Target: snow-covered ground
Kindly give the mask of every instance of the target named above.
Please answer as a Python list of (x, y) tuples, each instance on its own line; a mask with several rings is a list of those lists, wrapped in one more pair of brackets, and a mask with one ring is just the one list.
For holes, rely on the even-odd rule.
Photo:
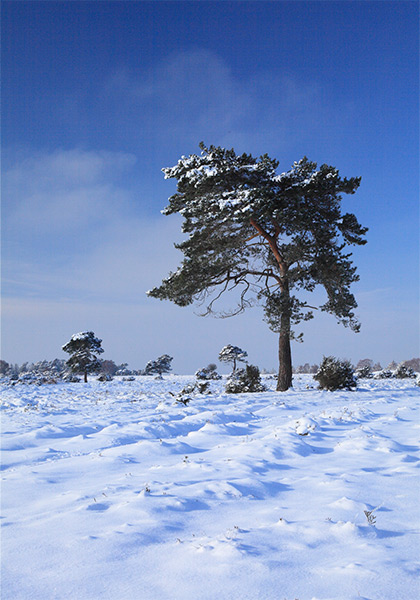
[(211, 382), (212, 395), (195, 397), (187, 406), (174, 402), (173, 395), (194, 378), (171, 376), (159, 381), (146, 377), (122, 381), (2, 387), (2, 600), (357, 600), (414, 600), (420, 596), (419, 476), (420, 390), (412, 380), (362, 380), (355, 392), (320, 392), (309, 375), (295, 377), (293, 391), (234, 395), (224, 394), (222, 382)]

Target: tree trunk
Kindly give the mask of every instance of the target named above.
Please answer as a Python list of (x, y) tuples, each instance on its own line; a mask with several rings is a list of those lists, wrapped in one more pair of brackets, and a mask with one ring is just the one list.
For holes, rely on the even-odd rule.
[(87, 370), (85, 370), (84, 373), (84, 382), (86, 383), (88, 382), (87, 375)]
[(281, 317), (279, 343), (279, 368), (277, 386), (277, 391), (287, 391), (292, 385), (292, 365), (290, 339), (290, 329), (291, 325), (290, 320), (290, 312), (288, 307), (289, 299), (289, 291), (287, 283), (283, 288), (282, 292), (284, 295), (284, 309)]

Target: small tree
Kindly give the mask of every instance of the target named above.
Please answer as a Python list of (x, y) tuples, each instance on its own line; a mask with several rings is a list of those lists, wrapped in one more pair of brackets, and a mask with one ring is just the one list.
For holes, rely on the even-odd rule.
[(101, 367), (101, 362), (97, 355), (104, 352), (101, 346), (102, 340), (95, 337), (94, 332), (82, 332), (72, 335), (70, 341), (61, 348), (72, 356), (65, 362), (72, 373), (82, 373), (84, 376), (84, 381), (86, 384), (88, 373), (94, 373), (99, 371)]
[(238, 347), (228, 344), (227, 346), (223, 347), (219, 354), (219, 361), (223, 362), (232, 363), (233, 365), (233, 372), (237, 371), (236, 370), (236, 362), (242, 362), (246, 363), (247, 353)]
[(146, 365), (145, 370), (145, 375), (157, 374), (161, 378), (163, 373), (168, 373), (172, 370), (171, 363), (174, 358), (166, 354), (164, 354), (153, 361), (149, 361)]
[[(286, 391), (292, 384), (292, 364), (290, 341), (296, 337), (292, 326), (313, 317), (314, 307), (335, 315), (337, 320), (357, 332), (360, 326), (354, 312), (357, 304), (349, 286), (359, 278), (346, 249), (350, 245), (364, 245), (366, 229), (359, 224), (354, 214), (341, 212), (342, 194), (353, 194), (360, 185), (360, 177), (342, 178), (335, 167), (324, 164), (319, 167), (304, 157), (285, 173), (277, 174), (278, 161), (266, 155), (256, 158), (248, 154), (237, 155), (234, 150), (200, 144), (201, 155), (183, 156), (174, 167), (162, 169), (166, 179), (177, 179), (177, 190), (162, 213), (166, 215), (179, 213), (184, 219), (182, 230), (187, 235), (185, 240), (175, 246), (185, 254), (181, 266), (147, 294), (153, 297), (170, 300), (181, 306), (187, 306), (196, 301), (207, 304), (204, 314), (213, 314), (214, 302), (225, 292), (236, 290), (237, 306), (221, 316), (232, 316), (259, 302), (263, 305), (266, 321), (271, 329), (279, 334), (279, 367), (277, 391)], [(327, 301), (318, 308), (299, 298), (299, 291), (312, 292), (319, 285), (323, 286), (327, 295)]]
[(2, 375), (6, 375), (4, 374), (8, 373), (10, 366), (6, 361), (1, 359), (0, 362), (0, 374)]

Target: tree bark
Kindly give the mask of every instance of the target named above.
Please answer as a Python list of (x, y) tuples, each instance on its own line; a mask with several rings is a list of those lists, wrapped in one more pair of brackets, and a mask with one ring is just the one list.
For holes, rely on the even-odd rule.
[(287, 272), (288, 268), (280, 251), (277, 244), (277, 238), (280, 230), (278, 226), (276, 228), (276, 234), (272, 236), (262, 228), (256, 220), (252, 218), (249, 222), (268, 243), (270, 249), (274, 256), (279, 268), (280, 276), (279, 282), (283, 298), (283, 307), (280, 325), (279, 350), (279, 368), (277, 386), (277, 391), (287, 391), (292, 385), (292, 367), (290, 337), (291, 322), (290, 315), (290, 302), (289, 285), (287, 277)]
[(87, 375), (87, 370), (85, 370), (84, 373), (84, 382), (86, 383), (88, 382)]
[(279, 368), (277, 386), (277, 391), (287, 391), (292, 385), (292, 364), (290, 338), (290, 330), (291, 326), (290, 319), (290, 310), (288, 306), (289, 300), (289, 291), (288, 284), (286, 283), (282, 288), (282, 292), (284, 295), (284, 309), (281, 316), (279, 342)]

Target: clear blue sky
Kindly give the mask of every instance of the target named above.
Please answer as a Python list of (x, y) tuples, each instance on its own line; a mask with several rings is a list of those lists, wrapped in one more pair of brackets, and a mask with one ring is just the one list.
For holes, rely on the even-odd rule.
[(276, 367), (276, 338), (262, 322), (258, 309), (231, 320), (200, 319), (191, 308), (183, 309), (145, 297), (145, 291), (156, 284), (183, 258), (171, 245), (179, 236), (179, 220), (159, 215), (175, 187), (163, 178), (160, 168), (174, 165), (180, 156), (198, 152), (198, 142), (227, 146), (256, 155), (267, 153), (279, 160), (282, 171), (304, 155), (317, 162), (334, 164), (344, 176), (363, 176), (360, 190), (343, 203), (369, 230), (368, 245), (353, 252), (362, 280), (354, 287), (363, 331), (358, 336), (337, 325), (332, 317), (321, 315), (304, 327), (306, 343), (293, 347), (294, 363), (318, 362), (325, 353), (353, 359), (369, 357), (384, 363), (419, 355), (418, 200), (418, 65), (418, 2), (347, 1), (279, 2), (150, 2), (6, 1), (2, 3), (2, 202), (3, 358), (12, 363), (65, 356), (60, 349), (74, 332), (89, 329), (102, 338), (106, 357), (138, 367), (161, 353), (173, 354), (175, 370), (189, 373), (215, 359), (225, 343), (241, 345), (259, 367)]

